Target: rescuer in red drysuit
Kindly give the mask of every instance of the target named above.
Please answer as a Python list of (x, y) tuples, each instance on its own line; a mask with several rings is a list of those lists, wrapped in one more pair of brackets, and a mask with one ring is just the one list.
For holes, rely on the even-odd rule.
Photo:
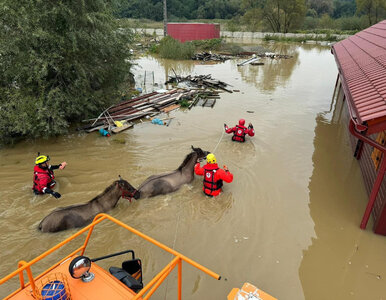
[(215, 156), (211, 153), (209, 153), (206, 158), (208, 163), (205, 166), (201, 167), (199, 161), (195, 166), (195, 175), (204, 175), (203, 187), (203, 191), (206, 195), (211, 197), (218, 196), (221, 192), (221, 188), (223, 184), (223, 181), (229, 183), (233, 181), (233, 175), (225, 165), (224, 169), (220, 169), (217, 164)]
[(229, 128), (225, 123), (224, 126), (225, 130), (227, 134), (233, 133), (232, 141), (243, 142), (245, 142), (245, 137), (247, 134), (252, 137), (253, 136), (254, 136), (255, 131), (254, 133), (253, 125), (250, 123), (249, 122), (248, 128), (244, 126), (245, 122), (245, 120), (244, 119), (240, 119), (239, 122), (239, 124), (232, 128)]
[(51, 188), (53, 188), (56, 183), (54, 179), (54, 174), (53, 170), (58, 169), (64, 169), (67, 164), (66, 162), (62, 162), (61, 164), (57, 165), (49, 165), (48, 162), (50, 160), (49, 156), (42, 155), (38, 155), (35, 161), (34, 173), (33, 182), (33, 190), (36, 195), (41, 194), (52, 194), (55, 198), (59, 198), (62, 196), (58, 192), (54, 192)]

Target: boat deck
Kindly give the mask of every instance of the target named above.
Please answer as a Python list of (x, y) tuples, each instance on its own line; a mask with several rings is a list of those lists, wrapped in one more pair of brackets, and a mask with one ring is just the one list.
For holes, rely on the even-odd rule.
[[(133, 299), (136, 294), (114, 277), (95, 263), (92, 264), (90, 272), (94, 273), (95, 277), (91, 282), (84, 282), (80, 279), (73, 279), (69, 273), (69, 264), (75, 256), (62, 263), (42, 277), (35, 281), (37, 287), (42, 285), (41, 283), (46, 277), (56, 276), (53, 274), (60, 273), (65, 276), (70, 290), (71, 300), (101, 300), (112, 299), (116, 300), (125, 299)], [(30, 299), (36, 300), (32, 294), (31, 286), (28, 285), (22, 290), (10, 298), (12, 300), (26, 300)]]

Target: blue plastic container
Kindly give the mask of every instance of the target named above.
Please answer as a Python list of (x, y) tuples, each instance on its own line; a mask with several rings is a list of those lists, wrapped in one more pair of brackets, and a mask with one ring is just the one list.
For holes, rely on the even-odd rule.
[(64, 284), (60, 281), (59, 280), (55, 280), (50, 282), (45, 285), (41, 291), (42, 299), (47, 300), (66, 300), (67, 296)]
[(157, 118), (155, 118), (150, 122), (153, 124), (164, 125), (164, 122), (161, 120)]
[(102, 128), (100, 130), (99, 128), (99, 133), (103, 136), (109, 137), (110, 135), (110, 133), (106, 130)]

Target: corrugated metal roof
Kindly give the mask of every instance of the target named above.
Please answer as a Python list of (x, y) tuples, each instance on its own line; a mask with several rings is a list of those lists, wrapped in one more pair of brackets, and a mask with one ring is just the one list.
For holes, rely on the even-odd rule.
[(348, 38), (333, 45), (332, 50), (338, 66), (341, 79), (352, 115), (360, 123), (378, 118), (386, 117), (386, 19)]

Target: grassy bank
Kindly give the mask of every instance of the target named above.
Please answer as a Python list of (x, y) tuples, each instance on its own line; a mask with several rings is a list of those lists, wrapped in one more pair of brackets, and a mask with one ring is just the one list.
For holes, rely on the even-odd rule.
[(326, 34), (325, 36), (318, 35), (314, 35), (313, 37), (300, 36), (296, 37), (273, 36), (275, 35), (266, 34), (264, 37), (264, 40), (267, 41), (288, 42), (304, 42), (312, 40), (313, 41), (322, 41), (335, 42), (341, 40), (335, 36), (330, 34)]

